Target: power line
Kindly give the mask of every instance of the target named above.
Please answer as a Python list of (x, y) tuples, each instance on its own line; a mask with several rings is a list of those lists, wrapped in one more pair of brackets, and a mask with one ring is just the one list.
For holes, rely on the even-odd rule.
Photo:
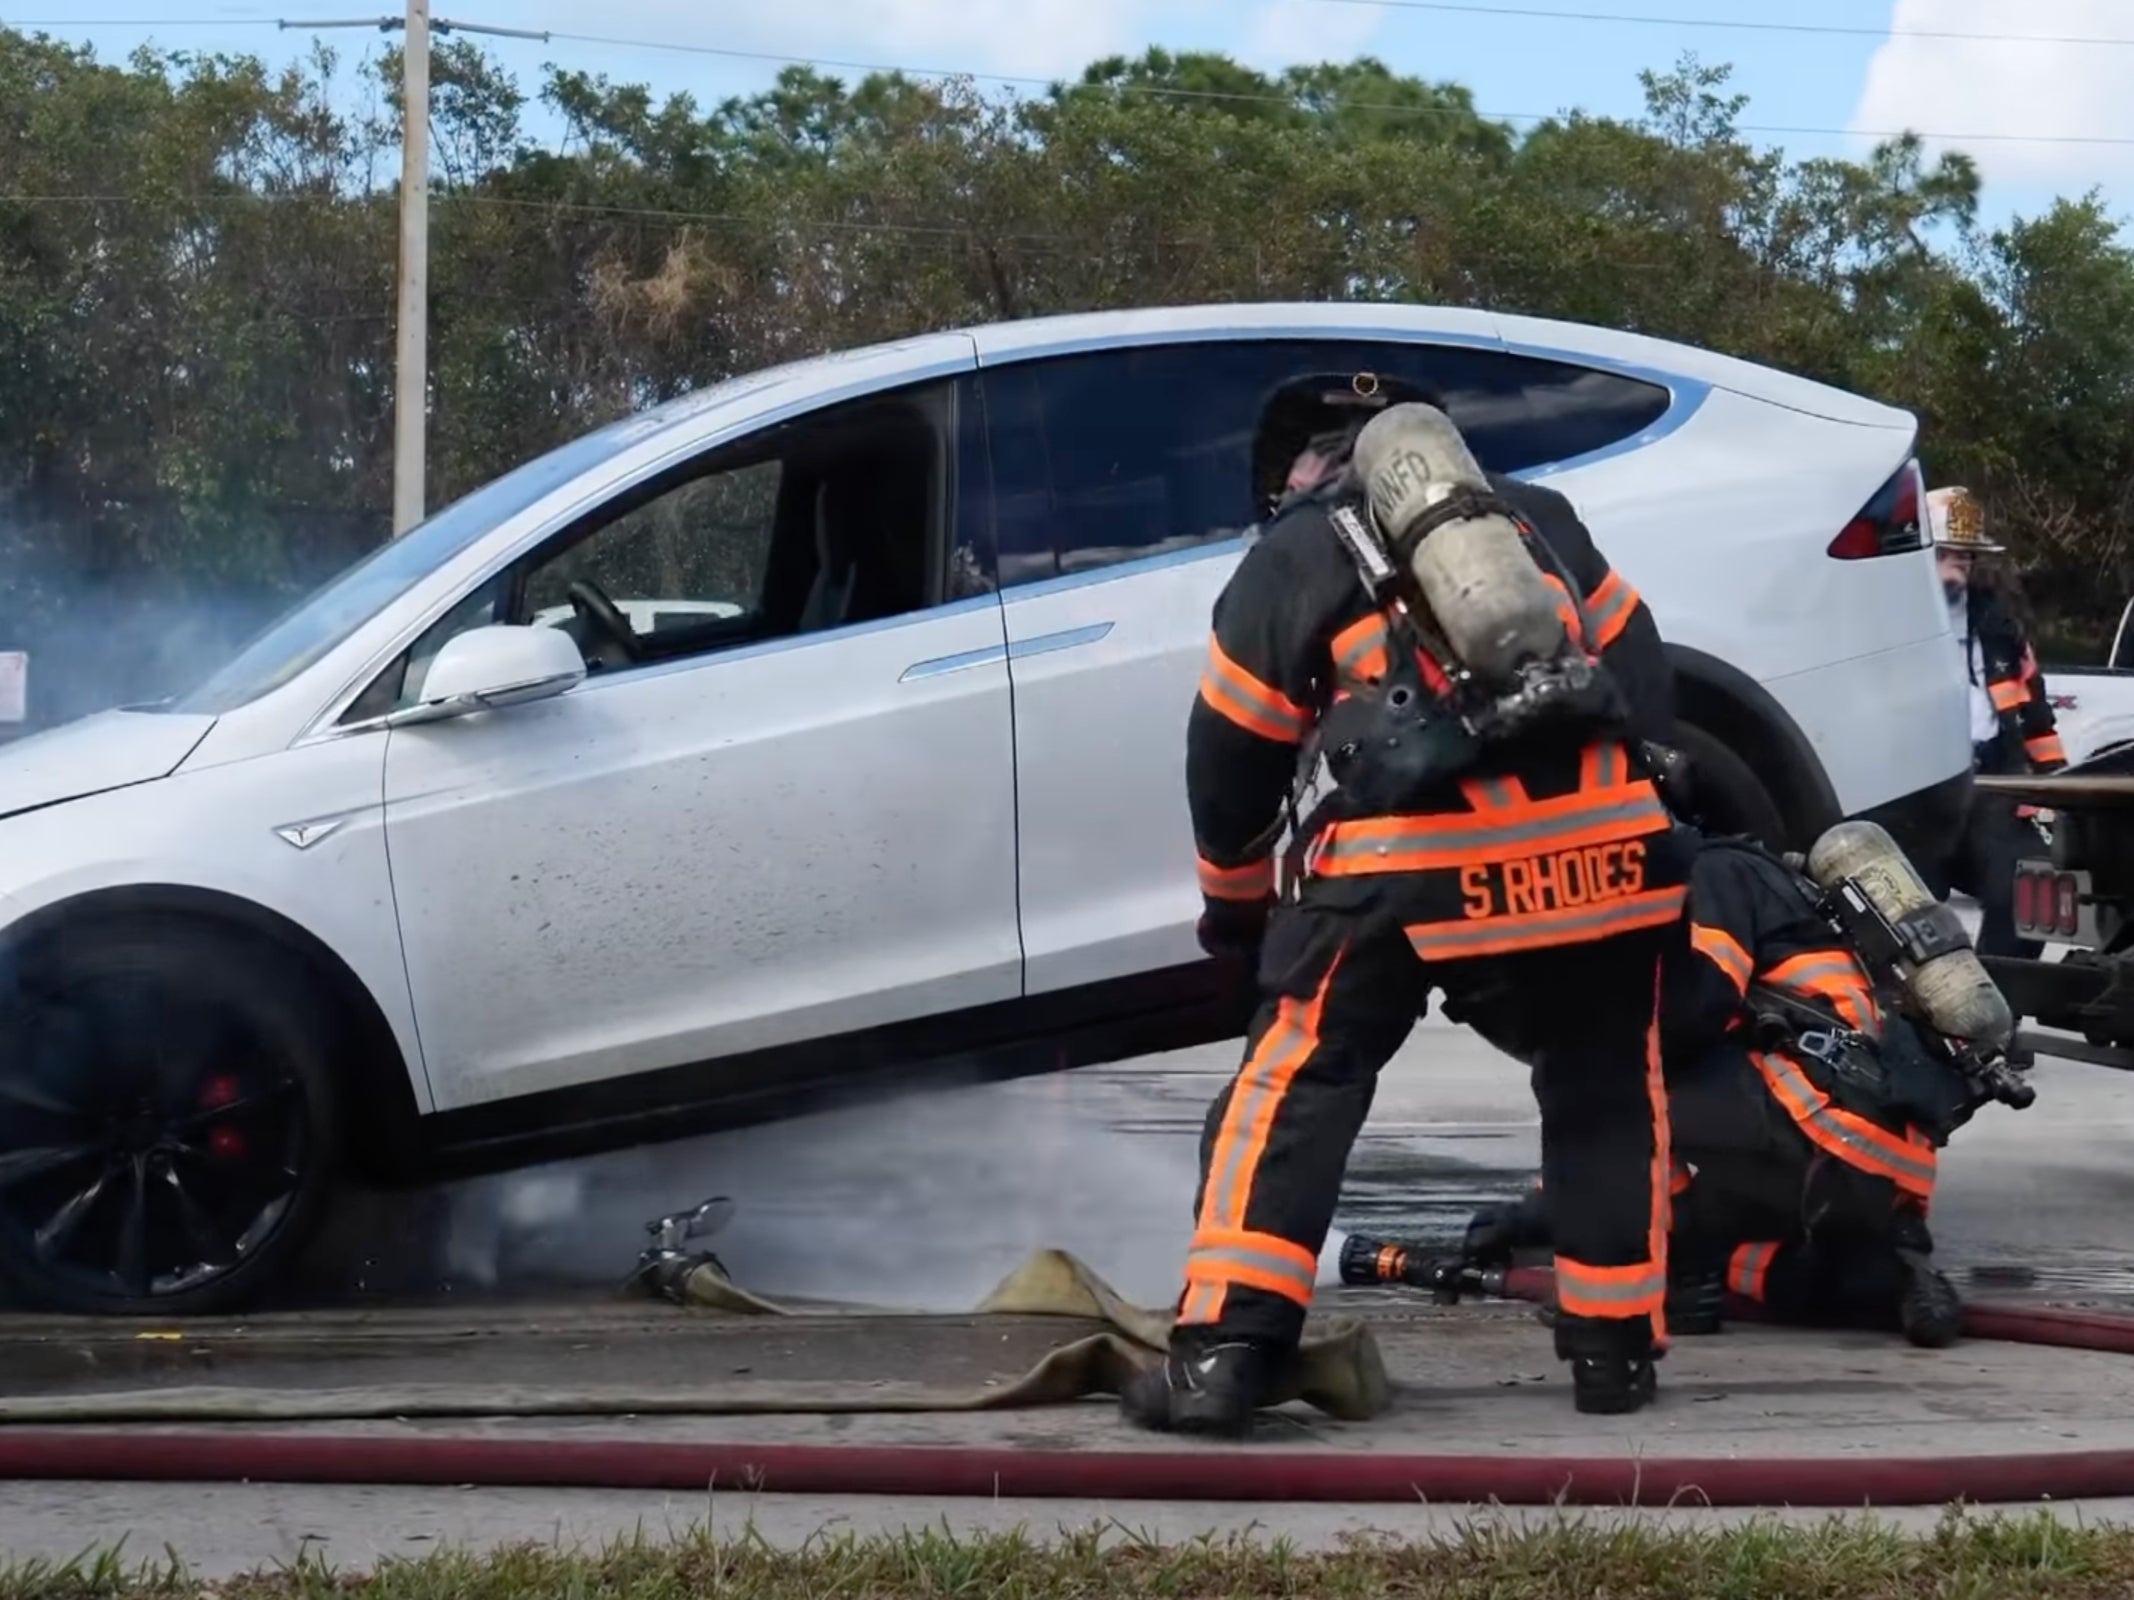
[[(1553, 7), (1485, 4), (1472, 0), (1313, 0), (1313, 3), (1376, 7), (1391, 10), (1624, 26), (1686, 28), (1754, 33), (1877, 39), (1915, 38), (1948, 41), (2118, 47), (2134, 47), (2134, 36), (2020, 33), (1938, 28), (1900, 28), (1701, 16), (1677, 16)], [(0, 18), (0, 26), (197, 27), (275, 27), (292, 31), (320, 25), (327, 20), (297, 17), (279, 19), (216, 17), (186, 18)], [(522, 30), (525, 37), (608, 42), (590, 36), (544, 30)], [(658, 45), (651, 41), (630, 41), (648, 48), (691, 48)]]
[[(604, 47), (937, 80), (960, 80), (1070, 92), (1103, 93), (1216, 103), (1259, 104), (1305, 109), (1295, 94), (1195, 89), (1139, 83), (1072, 83), (1060, 79), (750, 50), (673, 41), (554, 31), (551, 40)], [(1912, 135), (1938, 143), (2134, 147), (2134, 136), (1977, 132), (1941, 132), (1907, 128), (1878, 130), (1806, 125), (1738, 123), (1735, 132), (1770, 137), (1856, 138), (1886, 140)], [(1336, 98), (1315, 109), (1374, 112), (1423, 118), (1434, 117), (1535, 125), (1559, 120), (1559, 114), (1490, 110)], [(2134, 45), (2134, 38), (2083, 40), (2071, 38), (2055, 42)], [(1533, 15), (1598, 17), (1602, 20), (1624, 20), (1614, 14), (1537, 12)], [(1394, 4), (1397, 0), (1318, 0), (1338, 4)], [(2035, 36), (1963, 35), (1978, 40)], [(1420, 7), (1440, 0), (1398, 0)], [(1477, 12), (1501, 9), (1477, 6)]]
[[(1302, 109), (1298, 96), (1257, 92), (1190, 89), (1148, 84), (1076, 84), (1054, 79), (754, 51), (670, 41), (558, 32), (553, 36), (557, 41), (882, 74), (899, 74), (913, 78), (956, 79), (1087, 92), (1104, 92), (1218, 102), (1269, 104)], [(1927, 132), (1913, 129), (1882, 130), (1744, 123), (1735, 125), (1738, 132), (1772, 135), (1853, 137), (1890, 140), (1912, 132), (1922, 139), (1953, 143), (1969, 142), (2134, 145), (2134, 137), (2112, 136)], [(1559, 120), (1555, 114), (1501, 111), (1334, 98), (1324, 108), (1536, 124)], [(1380, 0), (1352, 0), (1356, 3), (1376, 3)]]
[(1653, 26), (1780, 34), (1887, 39), (1913, 38), (1952, 41), (2098, 46), (2134, 46), (2134, 37), (1999, 33), (1949, 29), (1876, 27), (1708, 17), (1674, 17), (1643, 14), (1471, 3), (1467, 0), (1313, 0), (1319, 4), (1366, 5), (1395, 10), (1633, 26)]

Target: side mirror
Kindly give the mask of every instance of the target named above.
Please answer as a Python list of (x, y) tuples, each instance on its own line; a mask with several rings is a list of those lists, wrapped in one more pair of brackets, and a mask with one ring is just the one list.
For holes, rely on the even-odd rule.
[(434, 658), (424, 681), (420, 702), (385, 719), (393, 726), (419, 725), (551, 698), (576, 687), (587, 675), (581, 651), (569, 635), (551, 627), (492, 625), (473, 628), (450, 639)]

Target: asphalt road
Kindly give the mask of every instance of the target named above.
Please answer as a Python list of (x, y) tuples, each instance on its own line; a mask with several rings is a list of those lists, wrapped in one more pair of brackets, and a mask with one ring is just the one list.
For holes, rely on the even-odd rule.
[[(1034, 1246), (1071, 1248), (1128, 1293), (1151, 1304), (1169, 1300), (1189, 1230), (1198, 1141), (1206, 1107), (1235, 1065), (1238, 1046), (1226, 1044), (1081, 1071), (827, 1112), (794, 1122), (638, 1150), (415, 1196), (352, 1203), (315, 1261), (305, 1292), (330, 1301), (353, 1295), (507, 1297), (613, 1285), (635, 1259), (646, 1219), (720, 1193), (737, 1202), (733, 1222), (711, 1242), (736, 1278), (761, 1292), (948, 1310), (971, 1306)], [(2038, 1102), (2023, 1113), (1990, 1106), (1946, 1150), (1933, 1223), (1942, 1251), (1962, 1282), (2069, 1298), (2134, 1300), (2134, 1254), (2125, 1229), (2134, 1212), (2134, 1075), (2049, 1059), (2037, 1068)], [(1538, 1162), (1538, 1126), (1523, 1070), (1463, 1031), (1433, 1020), (1421, 1025), (1387, 1071), (1351, 1168), (1336, 1228), (1424, 1238), (1455, 1235), (1479, 1200), (1513, 1194)]]

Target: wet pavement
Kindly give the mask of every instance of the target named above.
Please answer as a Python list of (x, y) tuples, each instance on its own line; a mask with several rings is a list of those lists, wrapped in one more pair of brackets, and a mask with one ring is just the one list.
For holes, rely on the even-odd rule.
[[(1187, 1236), (1201, 1117), (1236, 1061), (1226, 1046), (840, 1112), (434, 1192), (350, 1199), (292, 1290), (299, 1306), (143, 1342), (137, 1329), (0, 1317), (0, 1396), (229, 1385), (264, 1390), (472, 1382), (527, 1389), (765, 1385), (825, 1374), (842, 1382), (978, 1382), (1019, 1370), (1055, 1330), (960, 1316), (1037, 1246), (1071, 1249), (1137, 1302), (1168, 1301)], [(1991, 1344), (1930, 1355), (1886, 1339), (1737, 1328), (1717, 1340), (1683, 1341), (1667, 1362), (1663, 1405), (1629, 1424), (1578, 1419), (1529, 1309), (1478, 1305), (1442, 1313), (1409, 1296), (1328, 1291), (1329, 1309), (1368, 1307), (1402, 1396), (1394, 1416), (1356, 1427), (1293, 1411), (1266, 1425), (1290, 1447), (1333, 1450), (1851, 1456), (1967, 1451), (2134, 1450), (2134, 1370), (2124, 1358)], [(2030, 1111), (1987, 1108), (1945, 1154), (1935, 1225), (1945, 1263), (1969, 1295), (2134, 1306), (2134, 1077), (2048, 1059)], [(336, 1560), (577, 1529), (586, 1536), (702, 1521), (707, 1502), (680, 1496), (46, 1485), (0, 1483), (0, 1528), (10, 1552), (69, 1555), (112, 1527), (150, 1529), (223, 1569), (287, 1556), (316, 1533)], [(1537, 1127), (1522, 1071), (1458, 1030), (1427, 1023), (1388, 1071), (1355, 1160), (1336, 1226), (1427, 1240), (1455, 1237), (1475, 1203), (1516, 1193), (1538, 1159)], [(1103, 1404), (979, 1417), (907, 1415), (375, 1420), (345, 1425), (366, 1432), (921, 1444), (983, 1440), (1026, 1448), (1146, 1448)], [(1251, 1524), (1321, 1542), (1356, 1529), (1443, 1530), (1442, 1512), (1320, 1509), (781, 1500), (720, 1501), (794, 1542), (825, 1525), (1083, 1526), (1096, 1514), (1178, 1533)], [(715, 1193), (738, 1200), (734, 1222), (711, 1242), (739, 1281), (770, 1296), (862, 1301), (937, 1315), (834, 1327), (739, 1327), (616, 1298), (649, 1217)], [(208, 1525), (191, 1508), (223, 1505)]]
[[(598, 1294), (616, 1282), (643, 1243), (644, 1220), (718, 1192), (739, 1202), (734, 1222), (711, 1242), (739, 1280), (767, 1294), (855, 1299), (913, 1309), (967, 1308), (1035, 1247), (1072, 1249), (1133, 1299), (1157, 1304), (1170, 1298), (1187, 1237), (1204, 1109), (1235, 1066), (1237, 1047), (1228, 1043), (1101, 1068), (834, 1111), (778, 1126), (721, 1134), (418, 1195), (352, 1197), (293, 1290), (301, 1304), (484, 1303)], [(2134, 1075), (2047, 1058), (2033, 1073), (2040, 1098), (2023, 1113), (1988, 1106), (1945, 1152), (1933, 1224), (1945, 1263), (1968, 1292), (2075, 1303), (2134, 1303)], [(1434, 1021), (1423, 1024), (1388, 1069), (1350, 1167), (1336, 1228), (1449, 1243), (1480, 1202), (1516, 1195), (1538, 1162), (1538, 1126), (1523, 1071), (1464, 1031)]]

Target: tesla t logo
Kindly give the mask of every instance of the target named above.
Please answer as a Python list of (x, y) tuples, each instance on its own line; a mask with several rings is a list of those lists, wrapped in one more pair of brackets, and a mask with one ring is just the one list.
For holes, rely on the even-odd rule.
[(276, 835), (298, 850), (305, 850), (335, 832), (345, 819), (336, 819), (287, 825), (275, 828)]

